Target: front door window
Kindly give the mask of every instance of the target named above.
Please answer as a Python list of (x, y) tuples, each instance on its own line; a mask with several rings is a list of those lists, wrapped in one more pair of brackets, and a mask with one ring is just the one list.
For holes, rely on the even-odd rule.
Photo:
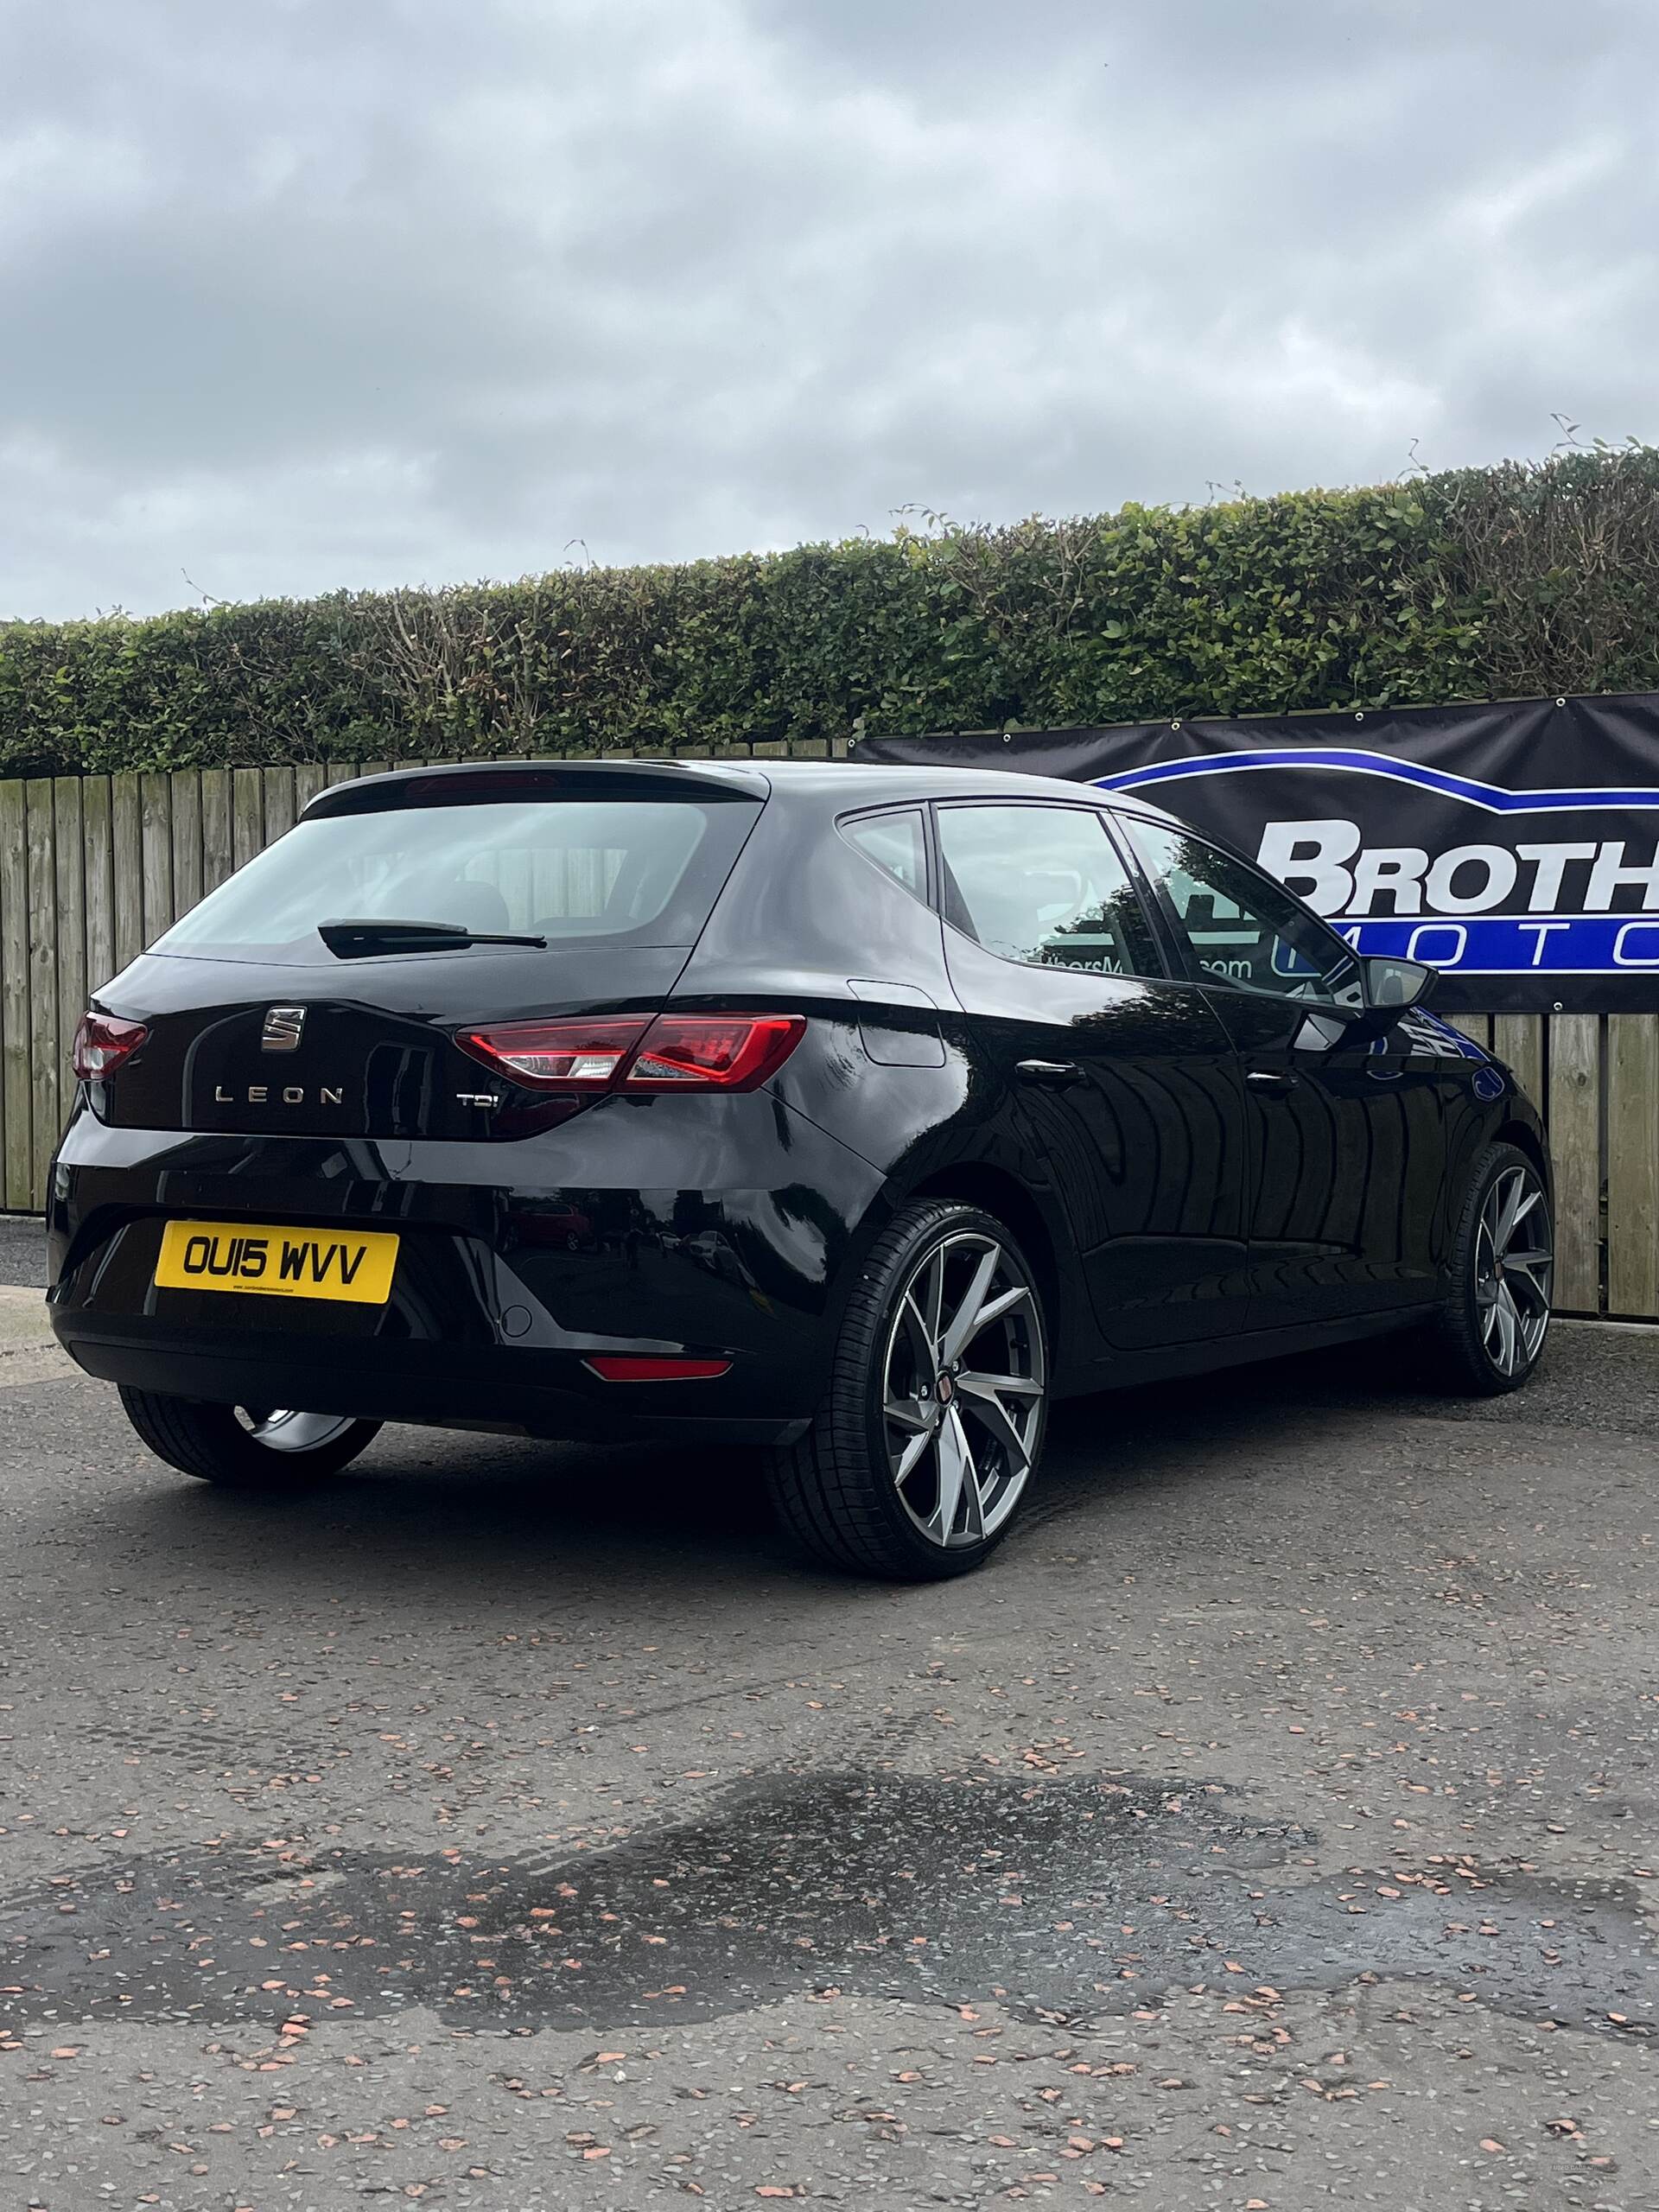
[(1353, 953), (1282, 887), (1243, 861), (1186, 832), (1159, 823), (1120, 817), (1152, 880), (1167, 904), (1185, 941), (1195, 980), (1305, 1001), (1358, 1004), (1359, 968)]

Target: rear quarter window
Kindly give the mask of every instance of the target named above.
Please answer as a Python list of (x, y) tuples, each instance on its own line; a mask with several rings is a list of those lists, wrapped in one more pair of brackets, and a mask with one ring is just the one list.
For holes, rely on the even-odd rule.
[(926, 849), (923, 817), (919, 810), (911, 809), (852, 818), (839, 825), (844, 839), (919, 899), (925, 901), (927, 894)]

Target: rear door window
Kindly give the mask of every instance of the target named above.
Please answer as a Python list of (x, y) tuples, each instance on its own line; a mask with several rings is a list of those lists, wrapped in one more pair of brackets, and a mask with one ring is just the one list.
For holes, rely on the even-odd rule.
[(988, 950), (1024, 964), (1158, 978), (1165, 974), (1141, 899), (1098, 813), (1082, 808), (966, 804), (940, 805), (938, 815), (945, 917)]
[(391, 919), (455, 923), (476, 931), (542, 934), (552, 944), (596, 940), (681, 945), (695, 942), (760, 806), (757, 800), (535, 799), (397, 807), (307, 820), (249, 863), (167, 932), (156, 949), (170, 953), (309, 945), (324, 957), (316, 925), (330, 919)]

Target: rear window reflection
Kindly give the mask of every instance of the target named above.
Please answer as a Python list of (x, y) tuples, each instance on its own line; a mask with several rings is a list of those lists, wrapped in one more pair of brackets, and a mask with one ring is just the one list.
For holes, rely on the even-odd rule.
[(304, 821), (200, 903), (161, 940), (156, 949), (168, 952), (290, 945), (315, 940), (318, 924), (331, 919), (391, 919), (448, 923), (477, 931), (531, 933), (556, 942), (617, 938), (665, 943), (687, 943), (702, 925), (759, 807), (666, 801), (531, 801), (395, 809)]

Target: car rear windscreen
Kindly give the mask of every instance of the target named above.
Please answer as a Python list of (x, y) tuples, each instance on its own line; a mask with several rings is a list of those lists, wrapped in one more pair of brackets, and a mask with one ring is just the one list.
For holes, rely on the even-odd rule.
[(302, 822), (209, 895), (158, 941), (156, 950), (188, 954), (299, 947), (302, 957), (329, 957), (315, 931), (324, 921), (374, 919), (446, 923), (482, 932), (533, 933), (554, 944), (604, 938), (621, 944), (690, 945), (702, 927), (760, 809), (760, 802), (721, 798), (718, 799), (537, 799), (417, 806), (333, 815)]

